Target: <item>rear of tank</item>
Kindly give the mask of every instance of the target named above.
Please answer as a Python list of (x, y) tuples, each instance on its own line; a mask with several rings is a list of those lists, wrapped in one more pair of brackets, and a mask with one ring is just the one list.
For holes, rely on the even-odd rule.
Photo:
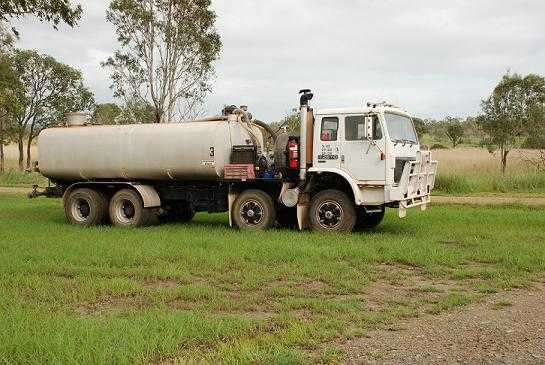
[(245, 144), (250, 140), (248, 132), (238, 123), (232, 123), (225, 121), (211, 121), (207, 122), (195, 122), (109, 126), (77, 126), (46, 129), (40, 135), (38, 141), (39, 169), (44, 176), (57, 181), (108, 180), (154, 180), (158, 181), (213, 180), (223, 176), (225, 166), (229, 161), (233, 145)]

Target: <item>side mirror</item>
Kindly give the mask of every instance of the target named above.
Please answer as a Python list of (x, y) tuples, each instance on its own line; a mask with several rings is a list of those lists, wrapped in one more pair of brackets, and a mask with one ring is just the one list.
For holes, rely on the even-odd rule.
[(365, 134), (364, 132), (365, 139), (370, 140), (374, 139), (373, 138), (374, 133), (373, 128), (374, 123), (373, 122), (373, 117), (369, 116), (368, 116), (364, 118), (364, 124)]

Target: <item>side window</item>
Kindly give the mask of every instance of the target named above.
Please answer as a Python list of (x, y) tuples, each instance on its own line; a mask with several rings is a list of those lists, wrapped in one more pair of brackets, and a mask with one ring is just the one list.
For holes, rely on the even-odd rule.
[(373, 140), (381, 140), (383, 137), (382, 129), (381, 126), (378, 116), (374, 116), (373, 119)]
[[(365, 140), (365, 120), (364, 116), (349, 116), (345, 118), (345, 140), (348, 141)], [(373, 140), (379, 140), (383, 138), (382, 128), (379, 120), (377, 116), (373, 116)]]
[(345, 140), (348, 141), (362, 140), (365, 139), (365, 125), (364, 116), (349, 116), (345, 118)]
[(336, 141), (337, 139), (338, 125), (339, 127), (339, 121), (337, 117), (326, 117), (322, 119), (321, 126), (321, 140), (324, 141)]

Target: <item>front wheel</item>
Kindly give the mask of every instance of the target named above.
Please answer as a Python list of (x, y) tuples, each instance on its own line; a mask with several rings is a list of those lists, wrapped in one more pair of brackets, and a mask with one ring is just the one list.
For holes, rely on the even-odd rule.
[(142, 199), (136, 191), (128, 189), (124, 189), (117, 192), (110, 200), (109, 213), (112, 224), (119, 227), (140, 227), (150, 225), (154, 222), (157, 217), (154, 210), (144, 208)]
[(312, 229), (324, 232), (349, 232), (353, 230), (356, 222), (356, 214), (354, 205), (348, 196), (343, 192), (331, 189), (322, 191), (315, 195), (311, 200), (310, 213), (310, 222)]
[(260, 190), (251, 189), (242, 192), (237, 198), (233, 206), (233, 219), (237, 227), (241, 229), (266, 230), (273, 227), (276, 220), (276, 212), (274, 203), (271, 197), (266, 193)]

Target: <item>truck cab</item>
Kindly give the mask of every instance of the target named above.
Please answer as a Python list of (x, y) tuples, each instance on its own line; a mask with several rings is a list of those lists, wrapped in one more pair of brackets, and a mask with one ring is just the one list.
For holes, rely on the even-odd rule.
[(367, 106), (348, 108), (318, 110), (315, 114), (313, 128), (313, 147), (312, 166), (307, 173), (320, 175), (326, 173), (342, 177), (350, 186), (356, 206), (360, 206), (369, 211), (382, 209), (386, 206), (399, 208), (399, 217), (405, 217), (407, 207), (420, 206), (425, 209), (430, 200), (429, 196), (434, 184), (437, 162), (431, 160), (430, 151), (421, 151), (419, 140), (410, 114), (401, 108), (385, 103), (368, 103)]

